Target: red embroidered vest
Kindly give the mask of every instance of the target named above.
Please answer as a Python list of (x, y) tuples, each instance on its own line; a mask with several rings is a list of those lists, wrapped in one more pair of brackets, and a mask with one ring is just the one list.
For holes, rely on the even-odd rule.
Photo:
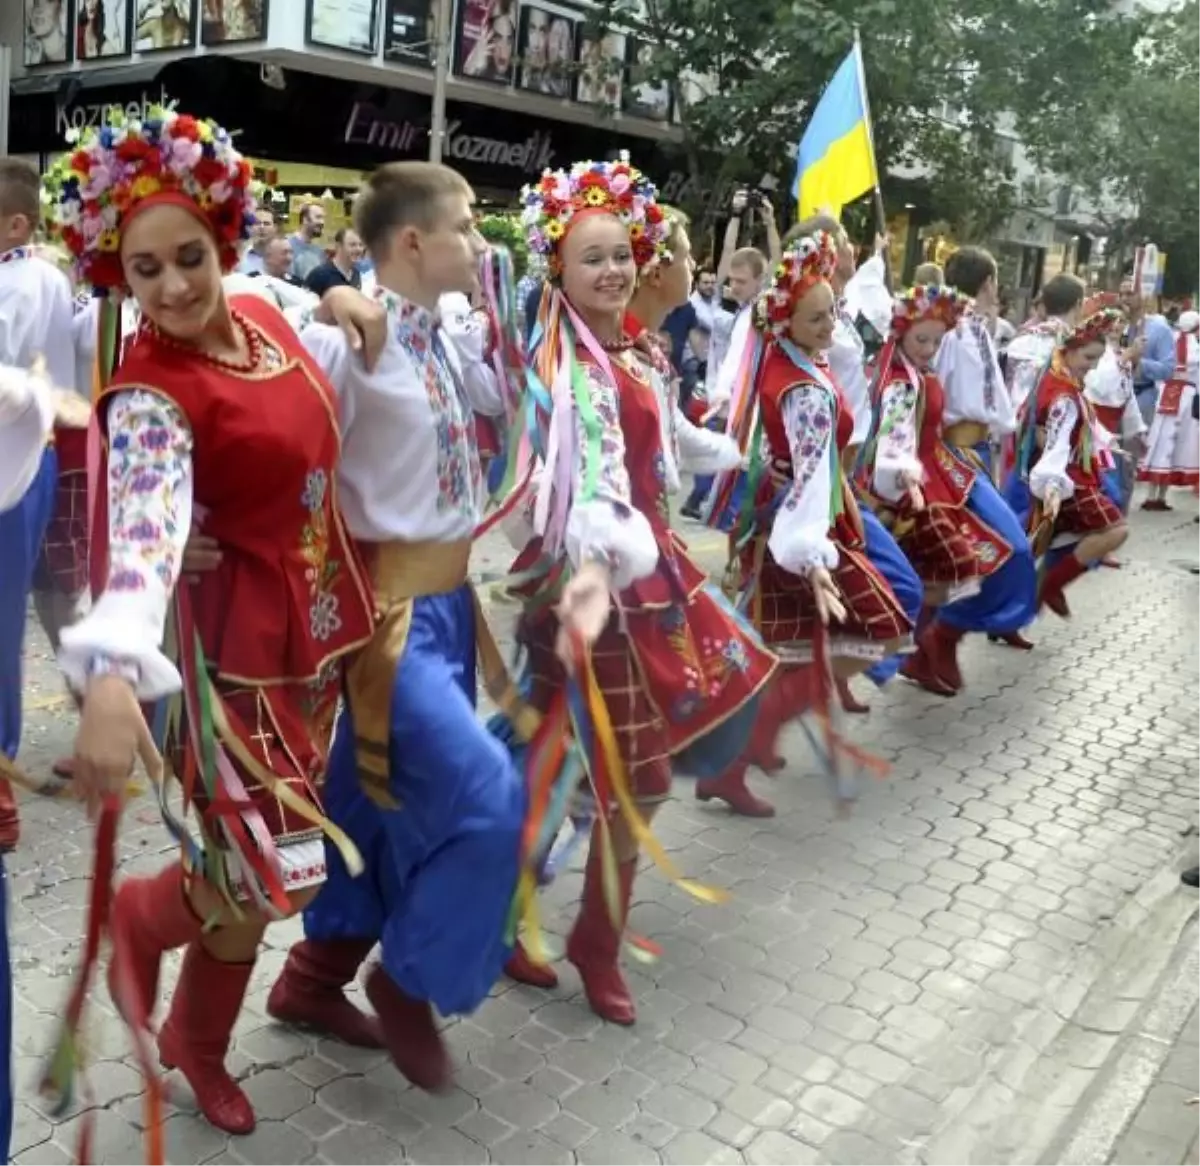
[[(185, 416), (193, 434), (194, 501), (205, 532), (222, 547), (222, 565), (191, 585), (193, 615), (208, 664), (226, 681), (263, 685), (312, 681), (336, 658), (369, 638), (373, 625), (373, 604), (366, 574), (337, 509), (335, 474), (341, 446), (334, 392), (278, 312), (256, 296), (238, 296), (231, 304), (283, 354), (281, 368), (249, 374), (234, 372), (146, 331), (129, 347), (105, 395), (142, 387), (171, 400)], [(103, 587), (107, 546), (92, 555)]]

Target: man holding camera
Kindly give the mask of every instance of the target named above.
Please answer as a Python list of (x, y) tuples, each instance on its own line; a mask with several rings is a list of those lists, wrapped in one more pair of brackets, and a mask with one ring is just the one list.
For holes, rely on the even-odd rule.
[[(713, 306), (705, 389), (709, 425), (716, 425), (718, 415), (731, 398), (739, 357), (750, 333), (752, 306), (769, 271), (781, 259), (782, 247), (772, 204), (762, 191), (741, 189), (734, 194), (715, 281), (717, 287), (724, 289), (720, 303)], [(684, 515), (697, 520), (712, 485), (712, 476), (697, 475), (691, 494), (680, 511)], [(760, 220), (766, 235), (767, 255), (754, 246), (739, 247), (744, 225), (752, 234), (756, 219)]]

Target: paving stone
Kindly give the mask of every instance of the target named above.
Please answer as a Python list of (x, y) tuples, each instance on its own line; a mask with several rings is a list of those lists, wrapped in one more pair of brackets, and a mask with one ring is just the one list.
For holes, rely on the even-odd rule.
[(483, 1109), (520, 1130), (535, 1130), (559, 1112), (559, 1106), (555, 1100), (538, 1090), (523, 1083), (510, 1081), (489, 1092), (482, 1100)]
[[(413, 1140), (406, 1143), (408, 1161), (428, 1166), (481, 1166), (490, 1160), (488, 1151), (481, 1145), (454, 1129), (435, 1128), (426, 1130)], [(347, 1157), (344, 1162), (355, 1162), (354, 1157)]]
[(268, 1069), (252, 1076), (243, 1083), (243, 1088), (249, 1098), (260, 1120), (284, 1120), (313, 1102), (313, 1090), (282, 1069)]
[[(321, 1156), (332, 1163), (354, 1163), (366, 1166), (391, 1166), (403, 1160), (404, 1150), (400, 1144), (375, 1127), (363, 1126), (344, 1126), (320, 1142)], [(464, 1163), (487, 1160), (466, 1156), (459, 1160)]]
[(819, 1163), (822, 1159), (815, 1149), (777, 1130), (768, 1130), (762, 1133), (749, 1144), (744, 1153), (745, 1161), (756, 1166), (782, 1166), (782, 1164), (794, 1164), (800, 1166), (811, 1163)]
[(680, 1085), (671, 1085), (647, 1095), (642, 1101), (642, 1108), (647, 1112), (682, 1129), (700, 1129), (717, 1113), (717, 1106), (707, 1098), (694, 1093)]
[[(255, 1166), (273, 1166), (280, 1163), (297, 1162), (311, 1154), (312, 1143), (303, 1133), (290, 1124), (276, 1121), (260, 1121), (252, 1133), (236, 1139), (236, 1146), (229, 1147), (236, 1160)], [(362, 1137), (356, 1144), (359, 1148), (345, 1160), (366, 1163), (389, 1161), (383, 1158), (370, 1156), (374, 1147), (387, 1140), (376, 1128), (351, 1126), (331, 1136), (337, 1138), (352, 1131)], [(399, 1147), (394, 1144), (391, 1153), (395, 1154)]]
[(643, 1166), (660, 1162), (659, 1153), (633, 1138), (620, 1132), (603, 1132), (584, 1145), (576, 1154), (576, 1159), (583, 1166)]
[(746, 1160), (738, 1151), (700, 1131), (688, 1130), (677, 1133), (661, 1150), (661, 1160), (671, 1166), (737, 1166)]

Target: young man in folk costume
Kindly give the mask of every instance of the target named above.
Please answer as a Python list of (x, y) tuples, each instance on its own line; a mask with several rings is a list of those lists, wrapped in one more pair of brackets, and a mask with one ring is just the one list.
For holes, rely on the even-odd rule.
[(1138, 479), (1149, 484), (1150, 494), (1141, 506), (1144, 511), (1167, 511), (1172, 509), (1165, 497), (1170, 487), (1200, 487), (1200, 420), (1196, 418), (1197, 379), (1200, 362), (1200, 315), (1195, 310), (1181, 313), (1175, 339), (1175, 364), (1173, 372), (1161, 384), (1147, 443), (1147, 452), (1138, 474)]
[[(74, 385), (75, 365), (71, 339), (73, 300), (69, 279), (33, 250), (34, 235), (41, 218), (40, 181), (36, 169), (15, 158), (0, 158), (0, 363), (27, 370), (41, 357), (50, 383), (67, 390)], [(0, 750), (9, 760), (16, 757), (20, 744), (22, 721), (22, 659), (28, 602), (45, 535), (57, 503), (58, 456), (52, 442), (46, 445), (40, 468), (20, 502), (0, 516), (0, 702)], [(16, 847), (20, 829), (17, 803), (10, 783), (0, 775), (0, 853)]]
[[(1083, 281), (1073, 274), (1061, 273), (1047, 281), (1039, 296), (1041, 312), (1025, 324), (1009, 344), (1006, 355), (1006, 383), (1014, 413), (1019, 418), (1038, 378), (1049, 361), (1056, 346), (1071, 329), (1077, 320), (1084, 300), (1085, 288)], [(1013, 463), (1013, 442), (1007, 442), (1003, 473), (1007, 474)]]
[[(184, 814), (196, 810), (203, 846), (191, 836), (185, 817), (169, 816), (168, 827), (181, 844), (182, 858), (152, 876), (125, 878), (112, 898), (109, 987), (121, 1016), (146, 1033), (157, 1003), (161, 960), (168, 950), (186, 946), (182, 970), (158, 1036), (159, 1058), (185, 1075), (207, 1120), (228, 1133), (248, 1133), (256, 1125), (252, 1105), (224, 1064), (266, 925), (304, 905), (325, 875), (318, 783), (323, 771), (341, 658), (371, 635), (373, 608), (363, 568), (339, 515), (332, 480), (340, 445), (332, 391), (278, 312), (253, 297), (226, 299), (220, 277), (235, 265), (252, 205), (250, 168), (220, 126), (155, 108), (146, 117), (85, 131), (73, 150), (54, 214), (81, 281), (102, 289), (128, 288), (141, 307), (142, 325), (96, 405), (107, 438), (92, 554), (96, 600), (86, 616), (62, 632), (60, 665), (83, 704), (74, 762), (76, 782), (92, 803), (121, 799), (137, 756), (152, 765), (154, 749), (140, 703), (168, 698), (166, 757), (183, 787)], [(194, 514), (222, 545), (222, 564), (196, 582), (180, 586), (180, 569)], [(359, 1017), (357, 1044), (380, 1041), (367, 1017)]]
[[(517, 635), (527, 652), (531, 706), (546, 715), (569, 682), (568, 670), (581, 667), (576, 649), (586, 646), (586, 672), (602, 696), (612, 749), (593, 770), (598, 803), (589, 849), (581, 908), (566, 946), (594, 1012), (613, 1023), (633, 1024), (637, 1010), (618, 963), (646, 820), (669, 795), (673, 768), (687, 753), (740, 754), (755, 710), (755, 698), (772, 676), (775, 662), (710, 585), (670, 527), (667, 495), (679, 487), (681, 416), (667, 380), (625, 331), (626, 313), (638, 276), (663, 257), (671, 230), (650, 181), (623, 159), (548, 172), (524, 193), (524, 219), (531, 249), (546, 258), (552, 277), (541, 304), (541, 343), (529, 358), (551, 398), (536, 416), (545, 465), (528, 510), (527, 544), (514, 565), (514, 573), (534, 576), (516, 590), (528, 602)], [(557, 979), (540, 967), (530, 982), (547, 985)], [(525, 958), (509, 972), (523, 973)]]
[(985, 581), (1007, 566), (1026, 540), (983, 471), (947, 441), (944, 419), (948, 398), (932, 365), (947, 333), (955, 328), (970, 302), (951, 287), (927, 285), (910, 289), (895, 301), (891, 334), (879, 356), (875, 376), (875, 419), (873, 431), (860, 459), (859, 480), (865, 499), (892, 532), (925, 586), (925, 605), (917, 636), (918, 652), (902, 665), (900, 674), (939, 695), (952, 696), (963, 686), (955, 652), (964, 630), (955, 601), (980, 596), (967, 621), (978, 624), (1014, 602), (1012, 592), (1022, 584), (1004, 575), (984, 592)]
[(301, 338), (339, 393), (343, 446), (338, 478), (347, 524), (366, 558), (376, 595), (377, 631), (346, 672), (346, 708), (337, 728), (324, 793), (328, 813), (350, 836), (368, 864), (366, 874), (354, 879), (340, 855), (328, 851), (329, 880), (305, 915), (305, 939), (294, 947), (268, 999), (270, 1014), (334, 1032), (356, 1019), (343, 990), (377, 941), (382, 941), (382, 963), (369, 971), (365, 986), (393, 1061), (408, 1079), (421, 1088), (441, 1089), (452, 1068), (433, 1015), (472, 1012), (486, 996), (508, 955), (504, 928), (517, 883), (526, 799), (524, 781), (507, 752), (476, 717), (476, 652), (496, 654), (467, 578), (469, 554), (485, 496), (472, 423), (475, 412), (500, 416), (506, 407), (496, 377), (466, 377), (438, 318), (439, 300), (447, 293), (473, 294), (485, 244), (474, 228), (473, 191), (453, 169), (426, 163), (395, 163), (371, 174), (356, 204), (356, 223), (375, 266), (374, 299), (386, 312), (388, 340), (370, 371), (335, 329), (309, 325)]
[(913, 627), (887, 581), (868, 556), (860, 514), (842, 466), (853, 439), (856, 415), (832, 373), (826, 355), (835, 340), (836, 298), (830, 280), (840, 259), (833, 235), (823, 231), (796, 241), (785, 253), (755, 309), (758, 348), (746, 367), (753, 380), (736, 385), (731, 425), (749, 447), (750, 467), (746, 475), (724, 475), (716, 485), (717, 505), (727, 508), (728, 524), (741, 544), (739, 602), (783, 664), (781, 675), (764, 700), (752, 747), (717, 780), (698, 784), (698, 797), (720, 796), (739, 813), (763, 817), (775, 811), (746, 790), (745, 775), (750, 763), (769, 769), (776, 761), (769, 747), (781, 724), (815, 707), (828, 712), (827, 670), (843, 681), (909, 645)]
[(988, 323), (997, 305), (997, 266), (991, 254), (982, 248), (962, 247), (949, 258), (946, 269), (947, 283), (972, 300), (971, 306), (943, 338), (933, 366), (945, 394), (943, 433), (946, 443), (977, 470), (969, 505), (1013, 548), (1007, 563), (987, 576), (977, 595), (941, 608), (931, 637), (941, 654), (932, 669), (956, 687), (962, 686), (957, 659), (957, 644), (968, 632), (983, 632), (1016, 648), (1027, 650), (1034, 646), (1020, 633), (1036, 616), (1036, 567), (1020, 521), (994, 484), (993, 449), (1013, 436), (1018, 422), (1003, 378)]
[(1086, 316), (1058, 345), (1029, 402), (1019, 441), (1018, 473), (1036, 502), (1029, 523), (1036, 542), (1049, 548), (1038, 601), (1065, 619), (1070, 613), (1064, 592), (1066, 587), (1102, 558), (1115, 552), (1127, 539), (1127, 527), (1121, 511), (1105, 492), (1102, 473), (1111, 466), (1110, 434), (1099, 425), (1094, 408), (1083, 392), (1084, 378), (1101, 360), (1110, 331), (1122, 320), (1119, 311), (1104, 309)]

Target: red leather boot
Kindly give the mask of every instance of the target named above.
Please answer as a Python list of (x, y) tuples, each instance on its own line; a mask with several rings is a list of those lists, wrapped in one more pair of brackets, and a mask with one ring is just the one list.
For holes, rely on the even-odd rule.
[(119, 1012), (129, 1024), (147, 1027), (157, 999), (161, 961), (165, 952), (199, 939), (203, 926), (185, 897), (182, 867), (176, 862), (153, 876), (124, 879), (114, 894), (110, 919), (112, 951), (108, 968), (109, 991)]
[(753, 794), (746, 785), (746, 775), (749, 764), (747, 760), (739, 760), (715, 778), (697, 781), (695, 791), (696, 798), (706, 802), (715, 797), (725, 801), (735, 814), (755, 818), (767, 818), (775, 816), (775, 808), (769, 803)]
[(962, 630), (957, 629), (940, 621), (934, 620), (927, 633), (934, 671), (937, 676), (957, 692), (963, 688), (963, 680), (957, 657), (958, 646), (965, 634)]
[(870, 713), (870, 706), (857, 700), (852, 691), (848, 679), (835, 679), (835, 685), (840, 703), (844, 711), (849, 714), (864, 715)]
[(786, 760), (777, 753), (779, 736), (788, 722), (801, 716), (816, 704), (819, 696), (819, 673), (813, 664), (782, 665), (764, 690), (760, 700), (760, 709), (752, 730), (747, 755), (748, 763), (769, 774), (785, 768)]
[(384, 1048), (384, 1040), (378, 1019), (363, 1012), (345, 995), (345, 988), (354, 978), (375, 944), (371, 939), (351, 939), (320, 941), (306, 939), (292, 946), (283, 969), (273, 986), (267, 1000), (267, 1013), (281, 1022), (314, 1029), (357, 1047)]
[(907, 656), (899, 670), (899, 674), (935, 695), (947, 697), (955, 695), (957, 690), (938, 674), (936, 649), (932, 642), (933, 624), (928, 624), (916, 637), (917, 651)]
[(549, 964), (541, 964), (534, 962), (519, 939), (515, 944), (512, 953), (504, 967), (505, 974), (515, 981), (543, 989), (551, 989), (557, 986), (559, 982), (557, 974)]
[(178, 1068), (192, 1089), (201, 1112), (213, 1126), (233, 1135), (253, 1132), (257, 1120), (248, 1097), (224, 1067), (234, 1025), (240, 1013), (253, 969), (254, 963), (225, 963), (210, 955), (198, 941), (188, 946), (168, 1016), (159, 1034), (159, 1055), (164, 1068)]
[(396, 1067), (413, 1085), (430, 1092), (441, 1092), (449, 1086), (452, 1074), (451, 1060), (439, 1032), (430, 1002), (414, 999), (403, 992), (382, 967), (377, 964), (368, 975), (365, 984), (367, 996), (379, 1017), (385, 1044)]
[(988, 635), (988, 641), (994, 643), (1002, 643), (1012, 648), (1023, 651), (1030, 651), (1035, 647), (1034, 643), (1026, 638), (1020, 631), (1004, 633), (993, 633)]
[(12, 852), (18, 844), (20, 835), (20, 824), (19, 813), (14, 789), (8, 779), (0, 778), (0, 854)]
[(1071, 613), (1064, 593), (1066, 586), (1087, 572), (1087, 566), (1079, 561), (1074, 554), (1068, 553), (1046, 572), (1043, 578), (1039, 596), (1039, 607), (1044, 605), (1061, 618), (1069, 618)]
[(567, 944), (567, 957), (580, 973), (589, 1007), (601, 1018), (620, 1025), (632, 1025), (636, 1018), (635, 1004), (619, 967), (621, 943), (636, 873), (636, 858), (617, 865), (617, 909), (620, 925), (614, 925), (604, 894), (600, 838), (594, 828), (591, 840), (580, 911)]

